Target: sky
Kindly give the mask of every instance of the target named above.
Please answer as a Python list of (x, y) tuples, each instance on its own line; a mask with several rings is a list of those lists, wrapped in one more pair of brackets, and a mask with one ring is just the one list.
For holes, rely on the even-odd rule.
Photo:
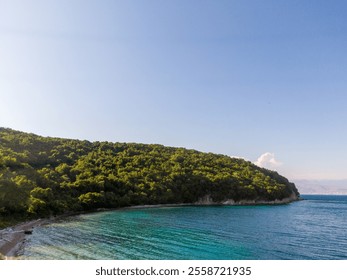
[(81, 0), (37, 1), (0, 0), (0, 126), (42, 135), (97, 141), (154, 143), (240, 157), (276, 171), (292, 180), (347, 180), (347, 1), (269, 0), (255, 1), (249, 0), (174, 0), (170, 1), (152, 0)]

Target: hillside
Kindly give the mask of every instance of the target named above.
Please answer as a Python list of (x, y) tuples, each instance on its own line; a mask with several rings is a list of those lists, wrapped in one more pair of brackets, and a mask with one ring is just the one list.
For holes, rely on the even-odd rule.
[(210, 202), (222, 203), (227, 200), (240, 201), (244, 200), (269, 201), (286, 199), (295, 200), (299, 194), (294, 184), (275, 172), (258, 167), (247, 161), (226, 156), (158, 145), (96, 142), (44, 137), (4, 128), (0, 128), (0, 217), (2, 221), (11, 216), (27, 218), (53, 215), (100, 208), (113, 208), (136, 205), (176, 203), (193, 203), (208, 198)]

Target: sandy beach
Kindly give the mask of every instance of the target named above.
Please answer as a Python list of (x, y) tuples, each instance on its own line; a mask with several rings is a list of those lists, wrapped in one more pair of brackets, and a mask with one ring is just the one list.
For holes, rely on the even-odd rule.
[(25, 231), (32, 230), (37, 226), (40, 226), (47, 221), (43, 219), (36, 220), (21, 223), (15, 226), (6, 228), (0, 231), (0, 256), (7, 259), (17, 257), (19, 251), (24, 244), (26, 237)]

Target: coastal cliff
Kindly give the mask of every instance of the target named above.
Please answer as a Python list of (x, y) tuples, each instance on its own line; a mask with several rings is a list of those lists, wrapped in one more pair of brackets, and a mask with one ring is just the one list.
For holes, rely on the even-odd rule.
[(205, 197), (199, 199), (195, 204), (196, 205), (207, 205), (205, 206), (214, 205), (234, 206), (253, 205), (270, 205), (287, 204), (296, 201), (300, 200), (300, 196), (293, 192), (289, 197), (287, 197), (280, 199), (270, 200), (258, 199), (258, 198), (250, 200), (248, 199), (244, 199), (237, 201), (233, 199), (226, 199), (219, 201), (213, 201), (213, 200), (210, 195), (206, 195)]
[(166, 147), (161, 145), (126, 143), (94, 142), (47, 137), (43, 137), (10, 129), (0, 128), (0, 226), (5, 227), (9, 216), (23, 220), (101, 208), (115, 208), (139, 205), (170, 204), (220, 204), (234, 205), (287, 203), (299, 199), (299, 193), (294, 184), (276, 172), (261, 168), (247, 161), (222, 155), (207, 153), (181, 148)]

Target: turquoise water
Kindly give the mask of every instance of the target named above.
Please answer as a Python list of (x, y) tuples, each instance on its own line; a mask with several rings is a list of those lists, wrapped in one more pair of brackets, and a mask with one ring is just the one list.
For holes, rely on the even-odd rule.
[(175, 207), (123, 210), (87, 214), (68, 218), (64, 220), (35, 229), (33, 235), (29, 237), (22, 257), (29, 259), (171, 259), (276, 259), (347, 259), (347, 196), (303, 196), (305, 200), (286, 205), (274, 206), (218, 206), (196, 207)]

